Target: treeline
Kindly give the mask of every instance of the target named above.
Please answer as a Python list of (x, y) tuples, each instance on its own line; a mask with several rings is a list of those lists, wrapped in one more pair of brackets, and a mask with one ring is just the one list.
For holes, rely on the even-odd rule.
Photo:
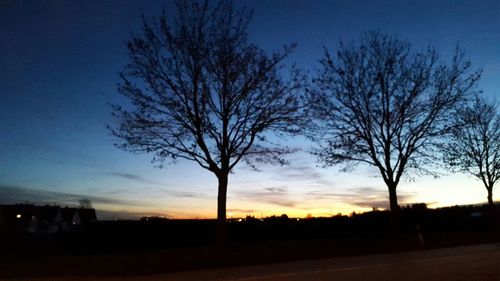
[[(248, 247), (268, 244), (272, 247), (278, 247), (282, 244), (298, 245), (317, 244), (334, 245), (340, 253), (316, 250), (324, 255), (355, 254), (363, 250), (361, 245), (381, 251), (412, 249), (420, 247), (440, 247), (473, 243), (498, 241), (500, 225), (495, 216), (500, 216), (500, 207), (478, 206), (461, 206), (433, 209), (427, 209), (424, 204), (401, 208), (401, 216), (400, 249), (389, 246), (394, 237), (390, 230), (391, 220), (390, 211), (374, 211), (346, 216), (339, 215), (330, 217), (302, 219), (290, 218), (286, 216), (278, 216), (259, 219), (251, 217), (232, 220), (227, 225), (227, 243), (233, 247)], [(116, 253), (155, 250), (203, 248), (213, 246), (217, 239), (216, 234), (217, 220), (210, 220), (143, 219), (138, 221), (98, 221), (82, 226), (76, 231), (55, 233), (50, 235), (23, 233), (13, 233), (2, 238), (11, 241), (4, 249), (7, 258), (24, 257), (41, 257), (49, 255), (82, 255)], [(9, 231), (4, 231), (2, 235), (8, 235)]]

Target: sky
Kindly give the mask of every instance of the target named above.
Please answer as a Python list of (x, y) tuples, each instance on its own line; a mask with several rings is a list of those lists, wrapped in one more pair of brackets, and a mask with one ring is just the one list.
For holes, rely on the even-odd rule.
[[(90, 198), (101, 219), (126, 218), (154, 215), (176, 218), (215, 218), (216, 212), (217, 182), (215, 176), (194, 163), (182, 161), (159, 168), (151, 163), (152, 155), (130, 154), (113, 146), (114, 140), (105, 126), (114, 124), (109, 105), (124, 101), (117, 93), (118, 73), (128, 61), (125, 42), (141, 30), (141, 14), (150, 19), (164, 9), (170, 16), (174, 13), (172, 1), (8, 1), (0, 1), (0, 187), (0, 203), (27, 203), (74, 205), (81, 198)], [(313, 73), (317, 69), (323, 46), (331, 50), (336, 50), (340, 39), (349, 42), (357, 40), (364, 31), (377, 30), (409, 40), (416, 49), (432, 44), (448, 60), (457, 43), (464, 49), (476, 68), (483, 68), (483, 75), (479, 87), (489, 99), (498, 100), (500, 93), (500, 1), (289, 1), (254, 0), (235, 2), (237, 7), (246, 6), (254, 10), (254, 17), (249, 29), (249, 39), (267, 51), (275, 50), (291, 42), (298, 43), (298, 49), (287, 59), (288, 64), (296, 63)], [(388, 208), (388, 192), (378, 173), (372, 167), (361, 166), (349, 173), (339, 172), (340, 167), (322, 168), (308, 152), (313, 145), (302, 138), (289, 139), (286, 143), (299, 147), (301, 151), (288, 157), (290, 166), (263, 165), (258, 172), (241, 163), (229, 177), (228, 203), (228, 217), (279, 215), (285, 213), (292, 217), (325, 216), (370, 210), (374, 207)], [(486, 191), (480, 182), (470, 176), (458, 174), (446, 174), (438, 178), (418, 177), (406, 180), (398, 186), (399, 204), (424, 202), (433, 207), (486, 202)], [(494, 200), (500, 200), (500, 194), (494, 194)]]

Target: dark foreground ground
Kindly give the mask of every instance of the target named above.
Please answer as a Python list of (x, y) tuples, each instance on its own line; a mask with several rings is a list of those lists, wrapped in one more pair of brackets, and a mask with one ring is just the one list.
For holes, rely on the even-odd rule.
[[(334, 276), (341, 276), (340, 280), (400, 280), (401, 278), (387, 279), (402, 273), (406, 280), (436, 280), (433, 276), (449, 277), (440, 280), (500, 280), (497, 267), (491, 265), (500, 261), (499, 245), (490, 243), (500, 242), (498, 211), (482, 207), (457, 207), (435, 210), (420, 207), (403, 209), (399, 234), (396, 238), (392, 232), (389, 214), (385, 212), (373, 212), (349, 217), (341, 216), (331, 218), (299, 220), (284, 217), (272, 218), (263, 221), (250, 218), (229, 223), (227, 245), (223, 248), (214, 246), (215, 221), (148, 220), (131, 222), (97, 222), (74, 230), (56, 234), (30, 234), (8, 230), (1, 232), (0, 280), (76, 280), (161, 280), (211, 280), (203, 276), (226, 276), (232, 280), (324, 280)], [(327, 262), (300, 262), (276, 267), (272, 266), (249, 270), (247, 266), (337, 257)], [(468, 250), (455, 252), (446, 250), (434, 258), (432, 249), (481, 244), (491, 245), (473, 247)], [(261, 272), (265, 275), (226, 275), (230, 272)], [(474, 270), (483, 278), (449, 279), (453, 276), (461, 277), (470, 276)], [(456, 275), (457, 269), (464, 270), (462, 274)], [(419, 279), (427, 276), (432, 279)], [(418, 279), (407, 279), (412, 276)]]
[(126, 277), (79, 276), (54, 278), (42, 277), (21, 280), (43, 281), (48, 280), (60, 281), (93, 280), (106, 281), (131, 280), (154, 281), (189, 281), (196, 280), (219, 281), (227, 280), (294, 281), (332, 280), (355, 281), (412, 280), (439, 281), (445, 280), (452, 281), (467, 281), (471, 280), (492, 281), (500, 280), (500, 268), (497, 264), (500, 260), (500, 244), (496, 243), (431, 250), (427, 250), (375, 255), (321, 259), (264, 265), (213, 269), (163, 274)]

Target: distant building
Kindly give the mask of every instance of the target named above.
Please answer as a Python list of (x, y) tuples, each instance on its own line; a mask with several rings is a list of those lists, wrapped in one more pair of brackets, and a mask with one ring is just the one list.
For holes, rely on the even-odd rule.
[(96, 220), (96, 216), (95, 209), (85, 208), (74, 208), (54, 206), (38, 206), (30, 204), (15, 204), (13, 205), (0, 205), (0, 226), (8, 228), (12, 228), (32, 233), (54, 233), (67, 230), (72, 229), (81, 225), (87, 224)]

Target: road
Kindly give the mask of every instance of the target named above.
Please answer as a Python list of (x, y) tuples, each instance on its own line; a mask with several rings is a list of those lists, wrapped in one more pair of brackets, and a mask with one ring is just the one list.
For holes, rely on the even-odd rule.
[(131, 281), (179, 281), (183, 280), (236, 281), (296, 281), (335, 280), (354, 281), (403, 280), (408, 281), (417, 280), (434, 281), (451, 280), (458, 281), (482, 280), (480, 281), (500, 280), (500, 243), (498, 244), (488, 244), (432, 250), (408, 252), (352, 257), (333, 258), (253, 266), (225, 268), (164, 274), (159, 275), (124, 277), (47, 278), (39, 279), (28, 279), (35, 281), (49, 280), (58, 281), (74, 281), (78, 280), (87, 281), (93, 280), (106, 281), (116, 281), (120, 280)]

